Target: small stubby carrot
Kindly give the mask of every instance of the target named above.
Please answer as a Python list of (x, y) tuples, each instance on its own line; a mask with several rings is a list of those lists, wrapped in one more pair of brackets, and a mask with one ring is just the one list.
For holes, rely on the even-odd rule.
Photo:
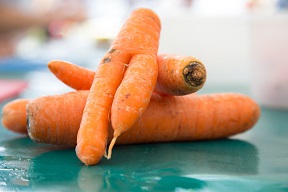
[(161, 54), (157, 56), (157, 61), (159, 70), (157, 82), (155, 89), (155, 93), (156, 92), (162, 95), (175, 95), (179, 96), (194, 93), (201, 89), (204, 85), (206, 81), (207, 74), (206, 69), (203, 63), (198, 59), (191, 56), (186, 56), (167, 54)]
[[(169, 54), (158, 54), (157, 58), (158, 70), (158, 76), (156, 85), (154, 91), (161, 95), (184, 95), (194, 93), (201, 89), (204, 85), (206, 81), (207, 74), (205, 66), (200, 60), (194, 57), (190, 56), (184, 56)], [(65, 61), (57, 60), (53, 60), (48, 63), (48, 67), (53, 74), (61, 81), (70, 87), (79, 90), (89, 90), (93, 81), (96, 72), (85, 68)]]
[[(136, 123), (128, 130), (120, 135), (115, 144), (132, 144), (183, 141), (210, 140), (224, 138), (247, 131), (255, 125), (259, 118), (260, 114), (260, 108), (256, 102), (246, 95), (234, 93), (214, 93), (216, 94), (178, 96), (172, 97), (159, 96), (158, 94), (153, 94), (148, 107)], [(88, 90), (68, 93), (63, 95), (44, 96), (29, 102), (27, 109), (28, 115), (27, 119), (28, 123), (29, 136), (34, 140), (38, 142), (62, 145), (75, 146), (77, 138), (76, 136), (80, 125), (81, 117), (88, 94)], [(109, 129), (109, 143), (112, 139), (113, 135), (113, 130), (110, 124)], [(69, 102), (63, 102), (66, 97)], [(97, 151), (101, 154), (103, 152)]]
[[(85, 106), (79, 130), (77, 136), (77, 140), (76, 153), (79, 159), (86, 165), (96, 165), (105, 154), (106, 157), (106, 148), (108, 136), (109, 118), (113, 101), (115, 98), (123, 98), (117, 94), (122, 93), (121, 89), (125, 89), (130, 83), (125, 81), (129, 77), (140, 75), (140, 78), (144, 76), (147, 81), (142, 92), (146, 90), (147, 94), (142, 94), (144, 96), (153, 94), (148, 88), (154, 88), (157, 78), (157, 74), (158, 70), (156, 57), (158, 49), (160, 32), (161, 27), (159, 18), (153, 11), (147, 8), (138, 8), (131, 12), (115, 38), (109, 50), (104, 56), (99, 64), (94, 77)], [(144, 74), (133, 74), (126, 72), (127, 68), (137, 68), (142, 72), (144, 67), (148, 71), (155, 68), (154, 74), (150, 79), (146, 78)], [(141, 94), (127, 92), (125, 94), (131, 94), (130, 99), (137, 97)], [(131, 63), (130, 60), (135, 57), (143, 59)], [(143, 102), (140, 109), (147, 107), (149, 102)], [(138, 120), (128, 118), (129, 122)], [(120, 102), (115, 102), (117, 105), (123, 101), (120, 99)], [(115, 138), (120, 132), (116, 131)], [(109, 153), (107, 157), (111, 157), (111, 152)], [(142, 62), (151, 61), (148, 63), (142, 63)], [(124, 73), (126, 77), (123, 81)], [(117, 125), (114, 129), (118, 129)], [(147, 99), (142, 100), (146, 101)]]
[(9, 102), (3, 106), (2, 111), (2, 115), (1, 120), (2, 118), (2, 124), (5, 128), (14, 132), (23, 134), (27, 134), (26, 125), (26, 104), (28, 103), (29, 99), (23, 98), (19, 98)]

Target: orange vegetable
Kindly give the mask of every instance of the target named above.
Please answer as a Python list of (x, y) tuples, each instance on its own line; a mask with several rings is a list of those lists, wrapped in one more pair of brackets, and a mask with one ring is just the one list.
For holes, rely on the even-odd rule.
[(194, 93), (203, 87), (206, 81), (206, 69), (202, 62), (195, 58), (190, 56), (183, 56), (167, 54), (158, 55), (157, 60), (159, 70), (157, 82), (155, 89), (156, 92), (162, 95), (184, 95)]
[[(198, 91), (204, 84), (206, 79), (206, 73), (205, 66), (198, 60), (192, 57), (180, 56), (168, 54), (162, 54), (158, 56), (158, 67), (159, 65), (158, 81), (154, 91), (163, 95), (169, 94), (172, 95), (180, 95), (187, 94)], [(57, 60), (53, 60), (48, 63), (48, 66), (52, 73), (57, 77), (63, 82), (69, 86), (77, 90), (89, 90), (93, 81), (94, 75), (95, 77), (95, 72), (68, 62)], [(17, 119), (17, 113), (10, 113), (16, 116), (3, 117), (2, 121), (6, 121), (10, 123), (10, 125), (18, 124), (19, 129), (21, 133), (27, 133), (26, 126), (26, 119), (23, 118), (20, 122)], [(197, 65), (191, 68), (192, 71), (187, 74), (194, 83), (189, 84), (185, 80), (184, 72), (186, 68), (189, 72), (191, 66)], [(12, 130), (13, 126), (8, 125), (5, 127)], [(17, 105), (19, 101), (11, 106)], [(22, 99), (21, 102), (25, 102)], [(7, 109), (8, 112), (11, 109)], [(26, 104), (21, 104), (24, 106)]]
[[(121, 134), (117, 140), (116, 144), (125, 144), (146, 143), (159, 142), (188, 141), (203, 140), (225, 138), (245, 131), (253, 127), (259, 118), (260, 112), (259, 106), (251, 99), (245, 95), (232, 93), (221, 94), (191, 95), (176, 97), (163, 97), (153, 93), (149, 106), (132, 128)], [(40, 97), (31, 101), (27, 105), (27, 123), (30, 138), (37, 142), (64, 145), (76, 146), (77, 134), (81, 120), (82, 114), (89, 91), (79, 91), (77, 92), (72, 92), (59, 95)], [(109, 129), (109, 143), (112, 139), (113, 135), (113, 130), (110, 124)], [(97, 151), (101, 155), (103, 151)], [(92, 136), (97, 138), (97, 135)]]
[[(161, 54), (157, 56), (158, 66), (158, 77), (156, 86), (154, 91), (161, 95), (184, 95), (196, 92), (204, 86), (206, 79), (206, 71), (205, 67), (202, 62), (195, 58), (190, 56), (181, 56), (169, 54)], [(95, 75), (94, 71), (90, 70), (68, 62), (57, 60), (53, 60), (48, 63), (48, 67), (53, 74), (60, 80), (67, 85), (77, 90), (89, 90), (93, 81)]]
[[(79, 159), (87, 165), (96, 165), (105, 153), (108, 134), (109, 119), (110, 111), (112, 112), (112, 120), (115, 132), (115, 139), (123, 131), (129, 128), (137, 119), (148, 105), (152, 92), (156, 82), (158, 68), (156, 58), (158, 47), (160, 31), (160, 21), (157, 15), (149, 9), (144, 8), (140, 8), (133, 11), (125, 22), (110, 48), (103, 58), (97, 69), (84, 110), (82, 119), (78, 133), (77, 140), (76, 153)], [(118, 124), (117, 119), (122, 116), (119, 112), (121, 113), (128, 108), (134, 111), (132, 119), (130, 114), (125, 120), (127, 126), (122, 127), (122, 124)], [(128, 106), (124, 104), (122, 100), (127, 101), (126, 95), (129, 95), (129, 104), (133, 103), (133, 105)], [(132, 87), (139, 83), (142, 88), (132, 90), (128, 87)], [(108, 156), (110, 159), (113, 141)], [(116, 109), (122, 109), (113, 111), (111, 108)], [(129, 69), (125, 72), (127, 65)], [(141, 82), (145, 82), (144, 86)], [(121, 121), (125, 119), (121, 118)]]
[(140, 54), (132, 57), (130, 61), (129, 66), (122, 82), (116, 91), (111, 110), (111, 120), (112, 126), (114, 130), (114, 136), (109, 146), (108, 154), (107, 158), (110, 159), (112, 154), (112, 149), (114, 145), (116, 140), (120, 135), (121, 133), (126, 131), (131, 128), (138, 119), (146, 109), (148, 105), (156, 83), (157, 77), (158, 68), (155, 57), (148, 55)]
[(93, 80), (94, 80), (95, 72), (74, 64), (65, 61), (59, 60), (53, 60), (49, 62), (48, 63), (48, 67), (51, 72), (61, 81), (70, 87), (75, 89), (78, 90), (89, 90), (91, 87)]
[(7, 128), (7, 129), (18, 133), (27, 134), (26, 125), (26, 105), (29, 100), (30, 99), (26, 99), (20, 98), (7, 103), (2, 109), (2, 123), (3, 127)]
[[(85, 105), (89, 91), (77, 91), (75, 92), (70, 92), (59, 95), (45, 96), (39, 97), (28, 102), (26, 106), (27, 112), (25, 115), (27, 114), (27, 129), (29, 137), (36, 142), (40, 142), (56, 144), (63, 144), (71, 146), (75, 146), (76, 144), (77, 132), (80, 126), (81, 119), (83, 114), (83, 109)], [(73, 137), (73, 141), (69, 139)], [(75, 131), (75, 126), (78, 128)], [(67, 137), (63, 137), (64, 134)], [(45, 133), (43, 132), (45, 129)]]

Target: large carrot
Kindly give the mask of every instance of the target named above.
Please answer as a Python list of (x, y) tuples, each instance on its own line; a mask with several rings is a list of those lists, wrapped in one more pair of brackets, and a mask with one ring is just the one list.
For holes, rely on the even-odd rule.
[[(121, 94), (130, 95), (129, 100), (135, 100), (134, 104), (129, 108), (133, 108), (140, 115), (141, 113), (140, 109), (145, 109), (148, 105), (151, 94), (156, 82), (158, 68), (156, 58), (158, 48), (160, 31), (160, 21), (157, 15), (149, 9), (144, 8), (140, 8), (133, 11), (125, 22), (116, 38), (114, 40), (109, 50), (104, 56), (96, 71), (84, 110), (83, 115), (77, 137), (76, 153), (79, 159), (87, 165), (95, 165), (101, 159), (105, 152), (108, 134), (109, 117), (114, 97), (114, 105), (117, 109), (123, 106), (116, 106), (122, 103), (122, 98)], [(141, 94), (136, 89), (134, 93), (128, 88), (135, 85), (138, 82), (131, 82), (130, 79), (143, 79), (144, 83)], [(121, 127), (114, 123), (115, 133), (115, 138), (123, 131), (130, 127)], [(133, 119), (129, 117), (125, 120), (128, 126), (137, 120), (137, 116)], [(117, 113), (127, 109), (126, 107), (122, 110), (112, 112), (112, 122)], [(140, 105), (135, 101), (139, 96), (143, 98)], [(125, 78), (123, 79), (126, 66), (130, 69), (125, 74)], [(132, 74), (129, 71), (138, 72)], [(111, 157), (111, 149), (108, 156)]]
[[(168, 54), (160, 54), (157, 56), (158, 70), (158, 77), (156, 85), (154, 91), (161, 95), (181, 95), (190, 94), (195, 92), (202, 88), (205, 83), (206, 79), (206, 71), (205, 67), (202, 62), (195, 58), (191, 56), (183, 56)], [(94, 75), (95, 77), (95, 72), (91, 70), (85, 68), (65, 61), (57, 60), (53, 60), (48, 63), (48, 67), (53, 74), (60, 80), (67, 85), (77, 90), (89, 90), (93, 81)]]
[(3, 106), (2, 111), (2, 123), (3, 127), (7, 128), (7, 129), (18, 133), (27, 134), (26, 125), (26, 104), (28, 103), (29, 99), (19, 98), (7, 103), (7, 104)]
[[(195, 95), (191, 95), (179, 97), (162, 97), (156, 94), (153, 95), (147, 109), (133, 126), (132, 128), (120, 135), (115, 144), (127, 144), (157, 142), (186, 141), (203, 140), (223, 138), (243, 132), (253, 127), (259, 118), (260, 112), (259, 106), (251, 99), (245, 95), (233, 93), (219, 94)], [(31, 101), (27, 105), (28, 124), (29, 136), (34, 140), (38, 142), (63, 145), (76, 146), (76, 135), (80, 125), (81, 117), (88, 93), (88, 91), (79, 91), (58, 95), (41, 97)], [(110, 125), (109, 132), (109, 142), (113, 136), (113, 131)], [(97, 152), (102, 154), (102, 150)]]
[[(75, 92), (70, 92), (59, 95), (48, 96), (44, 96), (31, 100), (26, 104), (27, 118), (27, 129), (29, 137), (33, 140), (37, 142), (51, 143), (56, 144), (63, 144), (71, 146), (76, 146), (77, 131), (78, 131), (83, 113), (83, 111), (89, 91), (77, 91)], [(45, 129), (40, 128), (45, 124)], [(68, 137), (63, 137), (64, 132)], [(78, 126), (77, 130), (75, 130), (75, 126)], [(46, 135), (46, 138), (43, 137), (42, 134)], [(73, 137), (73, 141), (69, 139)], [(97, 152), (101, 154), (101, 151)]]

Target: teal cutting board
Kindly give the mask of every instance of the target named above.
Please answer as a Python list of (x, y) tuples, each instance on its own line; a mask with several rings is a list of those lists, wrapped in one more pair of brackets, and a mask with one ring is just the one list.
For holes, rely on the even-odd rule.
[(211, 141), (152, 144), (115, 146), (112, 160), (102, 159), (99, 165), (88, 167), (82, 164), (78, 159), (73, 148), (67, 148), (44, 144), (36, 144), (27, 137), (13, 133), (0, 126), (0, 191), (103, 191), (222, 191), (268, 191), (288, 191), (288, 112), (262, 108), (261, 118), (254, 128), (244, 133), (228, 139)]

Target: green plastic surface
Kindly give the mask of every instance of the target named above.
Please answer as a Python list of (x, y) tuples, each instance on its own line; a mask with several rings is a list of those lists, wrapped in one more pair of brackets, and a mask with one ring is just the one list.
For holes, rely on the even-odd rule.
[[(242, 134), (237, 135), (229, 139), (210, 141), (152, 144), (115, 146), (111, 160), (102, 159), (99, 165), (88, 167), (82, 164), (78, 159), (73, 148), (69, 149), (57, 146), (35, 143), (28, 138), (8, 131), (0, 126), (0, 191), (225, 191), (270, 191), (288, 191), (288, 112), (262, 108), (261, 118), (254, 128)], [(211, 88), (211, 92), (217, 92)]]

